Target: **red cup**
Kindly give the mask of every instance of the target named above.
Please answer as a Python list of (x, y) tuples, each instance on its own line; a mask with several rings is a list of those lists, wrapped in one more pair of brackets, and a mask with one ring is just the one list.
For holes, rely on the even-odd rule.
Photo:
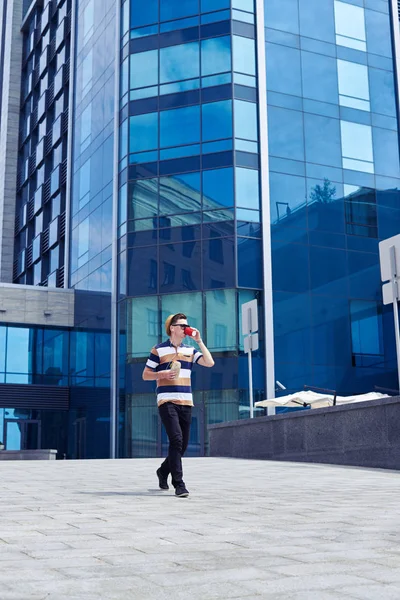
[(198, 331), (188, 326), (184, 330), (185, 335), (193, 337), (196, 335), (197, 332)]

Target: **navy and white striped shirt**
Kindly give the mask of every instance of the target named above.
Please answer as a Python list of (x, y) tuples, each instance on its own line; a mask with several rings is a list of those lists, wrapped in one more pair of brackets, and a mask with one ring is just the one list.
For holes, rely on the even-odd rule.
[(191, 372), (194, 364), (203, 356), (201, 352), (190, 346), (182, 344), (176, 348), (169, 340), (153, 347), (145, 366), (155, 372), (160, 372), (171, 368), (171, 362), (179, 361), (181, 368), (178, 379), (171, 380), (160, 378), (157, 383), (157, 403), (159, 407), (166, 402), (171, 402), (182, 405), (193, 406), (193, 398), (191, 386)]

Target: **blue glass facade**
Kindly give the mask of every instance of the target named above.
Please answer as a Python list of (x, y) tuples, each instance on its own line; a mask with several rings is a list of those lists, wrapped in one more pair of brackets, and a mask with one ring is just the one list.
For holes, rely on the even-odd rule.
[(164, 339), (163, 322), (168, 314), (184, 311), (192, 325), (199, 328), (216, 361), (214, 369), (194, 370), (195, 409), (188, 456), (207, 454), (207, 424), (249, 416), (248, 371), (241, 333), (241, 304), (256, 297), (259, 308), (260, 348), (253, 357), (255, 400), (264, 399), (278, 379), (292, 392), (306, 385), (334, 389), (341, 395), (370, 391), (376, 386), (396, 388), (395, 353), (391, 310), (382, 306), (378, 242), (400, 232), (400, 176), (397, 77), (392, 28), (399, 25), (388, 0), (132, 0), (48, 0), (31, 7), (25, 21), (14, 282), (75, 288), (75, 327), (70, 329), (0, 326), (0, 383), (8, 385), (38, 384), (69, 388), (69, 411), (51, 415), (43, 409), (0, 408), (0, 430), (9, 440), (28, 439), (31, 422), (48, 420), (47, 434), (58, 425), (64, 431), (57, 443), (67, 457), (107, 457), (115, 403), (116, 452), (120, 457), (162, 455), (167, 443), (158, 418), (154, 386), (140, 378), (150, 348)]
[(375, 385), (396, 388), (394, 342), (390, 311), (382, 307), (378, 251), (378, 241), (398, 233), (400, 227), (398, 126), (389, 2), (273, 0), (265, 3), (265, 28), (267, 71), (269, 157), (270, 163), (270, 204), (272, 249), (276, 377), (290, 389), (300, 389), (305, 384), (336, 389), (341, 395), (370, 391)]
[[(196, 455), (207, 451), (207, 423), (247, 416), (248, 384), (239, 331), (239, 317), (242, 298), (258, 298), (262, 307), (262, 254), (260, 206), (255, 21), (253, 2), (175, 2), (156, 0), (145, 10), (134, 1), (123, 3), (121, 86), (119, 248), (119, 312), (126, 334), (121, 345), (120, 361), (125, 402), (125, 439), (120, 448), (125, 456), (160, 455), (166, 442), (159, 427), (153, 386), (141, 380), (141, 372), (150, 348), (164, 338), (163, 323), (168, 314), (183, 310), (193, 325), (199, 327), (217, 362), (211, 373), (196, 372), (194, 383), (197, 398), (189, 453)], [(254, 360), (261, 365), (256, 371), (256, 395), (262, 398), (265, 387), (261, 351)]]

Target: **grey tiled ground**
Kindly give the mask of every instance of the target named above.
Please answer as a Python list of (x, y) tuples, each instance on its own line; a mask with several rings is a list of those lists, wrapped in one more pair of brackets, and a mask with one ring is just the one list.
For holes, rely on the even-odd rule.
[(357, 599), (400, 600), (400, 544), (399, 473), (328, 466), (205, 458), (185, 460), (185, 478), (191, 494), (189, 499), (176, 499), (171, 492), (158, 491), (154, 473), (159, 460), (0, 462), (1, 501), (0, 520), (0, 600), (123, 600), (140, 599), (175, 600), (242, 599), (312, 600)]

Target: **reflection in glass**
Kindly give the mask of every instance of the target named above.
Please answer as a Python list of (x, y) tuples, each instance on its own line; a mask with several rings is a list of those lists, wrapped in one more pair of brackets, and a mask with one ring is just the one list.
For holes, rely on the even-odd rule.
[(221, 206), (230, 207), (234, 205), (233, 176), (233, 168), (222, 168), (224, 169), (206, 170), (202, 172), (203, 180), (203, 209), (215, 209)]
[(271, 172), (270, 175), (270, 196), (271, 218), (272, 225), (284, 220), (293, 227), (305, 227), (307, 222), (306, 217), (306, 204), (307, 206), (305, 179), (301, 177), (287, 175)]
[(336, 0), (334, 2), (336, 33), (336, 44), (359, 50), (366, 51), (366, 45), (365, 16), (363, 8)]
[(265, 26), (271, 28), (295, 34), (299, 34), (299, 21), (298, 0), (270, 0), (264, 2), (265, 20)]
[(255, 46), (255, 40), (234, 35), (233, 38), (233, 71), (255, 76), (256, 75)]
[(235, 290), (215, 290), (206, 293), (205, 297), (206, 301), (207, 335), (207, 346), (212, 351), (227, 351), (236, 349), (237, 329), (236, 300), (236, 294)]
[(226, 100), (219, 102), (207, 103), (202, 105), (202, 141), (205, 142), (213, 140), (228, 138), (232, 137), (232, 100)]
[(302, 92), (301, 70), (300, 51), (297, 49), (279, 45), (274, 43), (266, 43), (266, 53), (268, 58), (266, 66), (267, 70), (267, 80), (268, 90), (276, 92), (301, 96)]
[(135, 152), (139, 152), (152, 149), (158, 147), (158, 113), (150, 113), (148, 114), (138, 115), (130, 117), (129, 151), (132, 153)]
[(242, 207), (259, 210), (260, 206), (259, 189), (259, 174), (258, 170), (237, 167), (235, 170), (236, 196), (236, 205)]
[(33, 357), (32, 352), (33, 350), (32, 345), (35, 330), (27, 328), (12, 327), (8, 327), (6, 371), (12, 373), (18, 373), (27, 374), (32, 372), (32, 361)]
[(316, 164), (342, 167), (339, 120), (335, 119), (306, 113), (304, 117), (306, 155), (307, 162)]
[[(192, 42), (194, 43), (183, 44), (176, 46), (167, 47), (160, 50), (160, 84), (199, 77), (200, 72), (199, 57), (199, 42)], [(147, 84), (152, 86), (152, 83)]]
[(373, 157), (372, 134), (372, 130), (370, 126), (344, 121), (340, 121), (341, 130), (343, 161), (343, 167), (345, 168), (369, 172), (373, 172)]
[(134, 28), (158, 22), (158, 0), (147, 0), (144, 3), (143, 0), (130, 0), (131, 28)]
[(160, 177), (160, 206), (159, 210), (161, 216), (189, 212), (197, 211), (201, 209), (200, 183), (200, 173), (192, 173), (190, 174), (167, 177)]
[(200, 106), (193, 106), (187, 107), (160, 112), (160, 142), (162, 147), (175, 146), (200, 142)]
[(382, 356), (384, 354), (383, 349), (382, 322), (382, 315), (377, 302), (373, 302), (361, 300), (350, 300), (351, 331), (352, 350), (353, 355)]
[(158, 83), (158, 50), (150, 50), (152, 51), (143, 52), (130, 55), (130, 87), (131, 89), (157, 85)]
[(160, 21), (166, 21), (199, 13), (199, 0), (160, 0)]
[(368, 68), (364, 65), (347, 61), (337, 60), (338, 70), (339, 92), (339, 102), (341, 105), (368, 111), (370, 109), (369, 98)]
[(231, 71), (231, 44), (229, 36), (222, 36), (224, 37), (212, 38), (201, 41), (201, 72), (202, 76), (211, 75)]
[[(202, 332), (203, 330), (202, 293), (180, 293), (182, 294), (164, 295), (161, 297), (162, 303), (162, 323), (171, 314), (175, 314), (178, 312), (182, 312), (188, 317), (188, 323)], [(195, 342), (189, 338), (186, 338), (184, 343), (192, 346), (196, 346)], [(163, 330), (163, 338), (165, 337), (165, 333)]]
[(302, 51), (302, 75), (303, 97), (323, 102), (337, 103), (338, 99), (337, 66), (335, 58), (310, 52)]
[(127, 345), (127, 351), (128, 355), (134, 357), (147, 356), (151, 347), (158, 343), (160, 326), (159, 320), (158, 301), (157, 297), (150, 297), (148, 298), (140, 298), (128, 299), (127, 312), (128, 310)]
[(178, 292), (185, 289), (189, 291), (201, 289), (201, 242), (193, 241), (183, 243), (163, 244), (159, 246), (159, 261), (160, 269), (159, 278), (160, 292)]
[(239, 138), (256, 141), (258, 140), (258, 127), (257, 104), (240, 100), (234, 100), (234, 114), (235, 134), (235, 138)]
[(158, 213), (158, 179), (153, 179), (139, 180), (129, 184), (128, 213), (128, 219), (134, 219), (148, 217), (155, 217)]
[(301, 112), (270, 106), (268, 111), (269, 148), (271, 156), (299, 160), (304, 160), (304, 145), (303, 122), (303, 116)]

